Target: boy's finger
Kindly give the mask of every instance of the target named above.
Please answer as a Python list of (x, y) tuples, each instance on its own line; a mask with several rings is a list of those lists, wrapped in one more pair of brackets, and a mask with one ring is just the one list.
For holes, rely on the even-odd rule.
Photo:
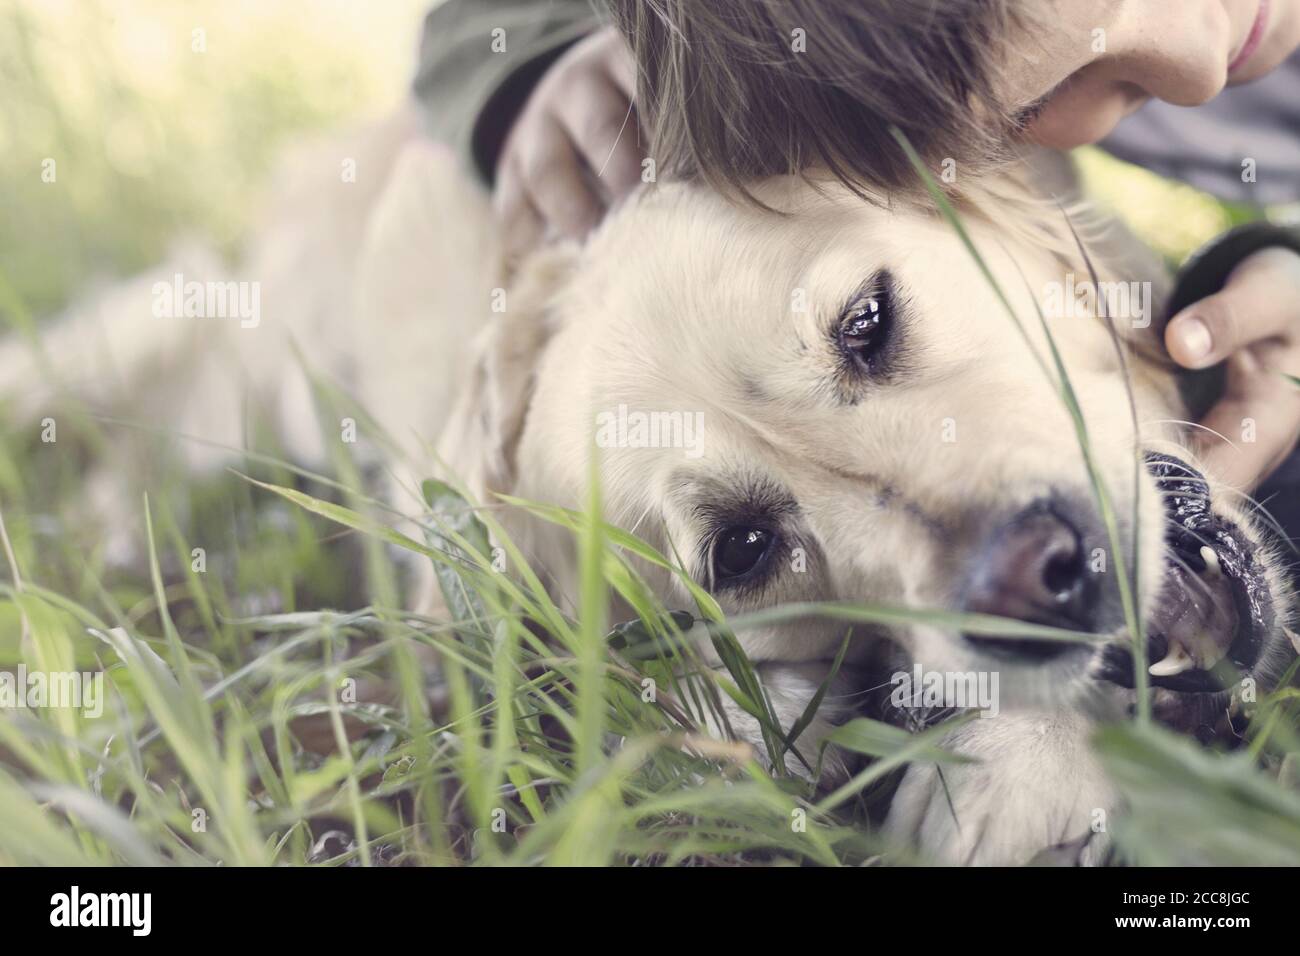
[(541, 217), (532, 204), (525, 190), (515, 162), (507, 162), (498, 172), (494, 197), (494, 208), (506, 252), (513, 257), (529, 250), (538, 244), (543, 234), (543, 223)]
[(1222, 438), (1203, 430), (1199, 441), (1206, 470), (1227, 485), (1248, 491), (1258, 485), (1293, 450), (1300, 435), (1300, 389), (1278, 374), (1263, 368), (1248, 352), (1241, 352), (1229, 359), (1229, 386), (1224, 396), (1201, 420), (1201, 424)]
[(642, 152), (638, 118), (630, 100), (610, 82), (601, 80), (584, 86), (580, 93), (559, 106), (560, 117), (580, 151), (592, 175), (611, 199), (622, 197), (640, 182)]
[(582, 238), (598, 223), (603, 212), (602, 205), (586, 182), (582, 170), (582, 162), (566, 132), (556, 121), (543, 123), (521, 157), (523, 176), (529, 196), (545, 222), (548, 232), (572, 238)]
[(1232, 272), (1223, 290), (1189, 306), (1171, 320), (1165, 332), (1166, 347), (1175, 361), (1188, 368), (1203, 368), (1220, 362), (1233, 353), (1255, 342), (1283, 335), (1300, 327), (1300, 256), (1287, 249), (1275, 248), (1261, 251), (1247, 258)]

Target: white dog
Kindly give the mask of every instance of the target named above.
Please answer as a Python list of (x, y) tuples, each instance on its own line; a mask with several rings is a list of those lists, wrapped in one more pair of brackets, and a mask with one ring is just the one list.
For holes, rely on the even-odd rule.
[[(756, 187), (781, 216), (735, 205), (697, 186), (658, 185), (616, 210), (586, 245), (545, 249), (506, 281), (484, 198), (459, 178), (447, 153), (416, 141), (389, 167), (401, 135), (392, 134), (369, 182), (348, 187), (303, 175), (292, 193), (301, 196), (265, 230), (240, 280), (261, 282), (259, 322), (156, 318), (152, 305), (177, 271), (212, 278), (211, 263), (174, 263), (69, 318), (47, 338), (47, 352), (76, 382), (111, 364), (121, 371), (120, 389), (83, 388), (93, 401), (222, 446), (240, 445), (240, 371), (256, 401), (282, 410), (286, 436), (314, 436), (297, 450), (306, 460), (323, 454), (306, 387), (287, 349), (294, 340), (309, 364), (343, 378), (397, 441), (405, 486), (433, 474), (440, 457), (484, 499), (495, 491), (580, 508), (594, 444), (608, 519), (670, 553), (732, 614), (800, 601), (836, 600), (984, 613), (1103, 635), (1124, 631), (1117, 558), (1129, 558), (1147, 631), (1162, 714), (1189, 730), (1221, 710), (1227, 695), (1208, 691), (1208, 669), (1223, 657), (1265, 682), (1276, 675), (1291, 601), (1251, 518), (1211, 476), (1201, 476), (1175, 422), (1185, 417), (1169, 369), (1147, 359), (1159, 337), (1150, 313), (1114, 317), (1129, 354), (1127, 369), (1096, 304), (1073, 293), (1091, 279), (1059, 213), (1026, 200), (966, 206), (965, 223), (1018, 318), (1016, 323), (954, 231), (927, 209), (866, 204), (841, 188), (781, 180)], [(820, 716), (797, 743), (808, 751), (851, 709), (854, 675), (896, 665), (941, 674), (997, 674), (1000, 714), (963, 725), (946, 744), (980, 760), (944, 771), (914, 764), (896, 793), (886, 830), (939, 860), (1021, 864), (1046, 846), (1087, 833), (1097, 810), (1113, 808), (1116, 797), (1088, 751), (1088, 733), (1096, 720), (1123, 716), (1131, 702), (1132, 661), (1121, 638), (1104, 646), (999, 637), (922, 624), (855, 628), (850, 664)], [(787, 727), (817, 691), (845, 634), (843, 621), (809, 619), (740, 633)], [(554, 527), (514, 514), (506, 526), (565, 600), (577, 593), (572, 539)], [(1083, 412), (1096, 470), (1112, 495), (1122, 554), (1113, 553), (1037, 311), (1041, 305)], [(15, 387), (26, 415), (41, 414), (49, 386), (23, 349), (0, 353), (0, 381)], [(667, 606), (691, 606), (679, 582), (666, 573), (649, 577)], [(736, 713), (736, 731), (755, 742), (755, 722)], [(1094, 840), (1084, 859), (1099, 860), (1106, 846)], [(1137, 447), (1153, 454), (1139, 471)]]

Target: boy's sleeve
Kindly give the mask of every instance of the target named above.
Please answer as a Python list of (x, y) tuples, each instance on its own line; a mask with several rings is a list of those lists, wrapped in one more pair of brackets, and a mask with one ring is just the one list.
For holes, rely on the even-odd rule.
[(453, 146), (487, 185), (492, 185), (497, 159), (507, 134), (531, 90), (549, 66), (574, 43), (599, 26), (601, 20), (588, 0), (447, 0), (433, 8), (425, 18), (413, 91), (433, 135)]

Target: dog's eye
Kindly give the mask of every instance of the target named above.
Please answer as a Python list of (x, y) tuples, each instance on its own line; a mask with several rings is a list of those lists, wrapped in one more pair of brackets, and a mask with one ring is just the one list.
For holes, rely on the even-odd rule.
[(874, 371), (877, 360), (888, 336), (890, 319), (890, 305), (888, 293), (883, 290), (876, 294), (859, 299), (846, 311), (839, 325), (838, 340), (840, 347), (847, 357), (860, 369), (867, 372)]
[(770, 550), (776, 536), (766, 529), (751, 527), (729, 527), (716, 537), (713, 552), (714, 578), (720, 582), (743, 577), (752, 573), (761, 563)]

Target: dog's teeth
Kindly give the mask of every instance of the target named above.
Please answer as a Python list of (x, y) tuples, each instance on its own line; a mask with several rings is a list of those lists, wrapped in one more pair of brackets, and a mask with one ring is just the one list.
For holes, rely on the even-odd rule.
[(1222, 574), (1222, 568), (1217, 553), (1211, 548), (1207, 546), (1201, 546), (1199, 553), (1206, 565), (1206, 573), (1212, 577), (1217, 577)]
[(1165, 658), (1149, 666), (1149, 672), (1152, 676), (1161, 677), (1173, 676), (1195, 668), (1196, 664), (1191, 655), (1180, 644), (1172, 644)]

